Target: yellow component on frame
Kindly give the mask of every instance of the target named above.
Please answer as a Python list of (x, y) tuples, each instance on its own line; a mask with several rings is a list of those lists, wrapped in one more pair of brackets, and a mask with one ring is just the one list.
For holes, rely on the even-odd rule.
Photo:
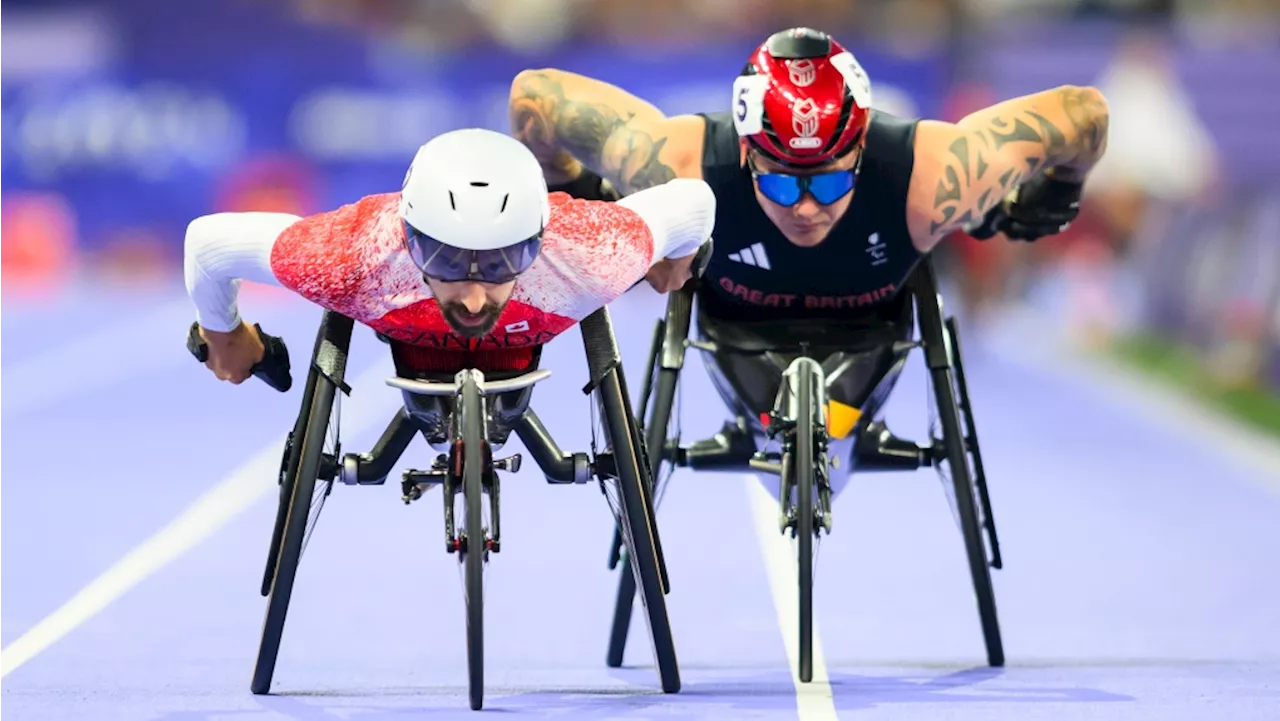
[(827, 420), (828, 434), (835, 439), (842, 439), (848, 436), (853, 429), (861, 415), (861, 411), (857, 408), (832, 400), (828, 400), (827, 409)]

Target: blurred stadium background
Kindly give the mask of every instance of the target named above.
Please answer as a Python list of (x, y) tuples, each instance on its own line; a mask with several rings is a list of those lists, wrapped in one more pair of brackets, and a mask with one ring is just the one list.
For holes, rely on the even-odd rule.
[(1030, 248), (958, 238), (941, 253), (958, 290), (953, 299), (975, 314), (1013, 302), (1033, 303), (1081, 342), (1115, 348), (1122, 356), (1176, 378), (1278, 431), (1280, 369), (1280, 146), (1273, 138), (1280, 121), (1280, 5), (1270, 0), (264, 0), (123, 0), (92, 2), (5, 0), (3, 8), (3, 285), (8, 308), (59, 295), (87, 281), (171, 287), (179, 276), (183, 230), (189, 219), (216, 210), (275, 209), (307, 214), (396, 186), (414, 149), (433, 133), (471, 124), (506, 130), (505, 99), (510, 78), (521, 68), (549, 65), (593, 73), (648, 98), (670, 113), (723, 108), (729, 83), (751, 45), (776, 28), (803, 23), (829, 29), (855, 50), (873, 78), (877, 105), (901, 113), (953, 119), (990, 102), (1062, 83), (1099, 84), (1114, 109), (1109, 156), (1089, 185), (1090, 199), (1071, 231)]

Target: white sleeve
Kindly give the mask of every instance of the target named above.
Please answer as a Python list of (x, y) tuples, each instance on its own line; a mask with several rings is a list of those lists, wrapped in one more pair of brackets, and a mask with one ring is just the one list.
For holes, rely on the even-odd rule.
[(275, 241), (282, 231), (301, 218), (292, 214), (257, 212), (220, 213), (199, 217), (188, 225), (185, 241), (184, 275), (187, 291), (196, 308), (196, 319), (203, 328), (226, 333), (238, 326), (241, 321), (238, 311), (237, 296), (241, 279), (276, 285), (280, 284), (271, 269), (271, 254)]
[(715, 224), (716, 198), (709, 185), (703, 179), (675, 178), (661, 185), (645, 189), (620, 199), (617, 203), (638, 213), (651, 229), (654, 241), (653, 262), (666, 258), (679, 258), (693, 254), (711, 235)]

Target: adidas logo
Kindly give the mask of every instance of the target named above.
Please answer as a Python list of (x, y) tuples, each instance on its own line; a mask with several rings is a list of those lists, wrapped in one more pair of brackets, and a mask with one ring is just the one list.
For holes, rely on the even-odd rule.
[(759, 267), (767, 270), (771, 268), (765, 249), (762, 243), (758, 242), (737, 252), (732, 253), (728, 255), (729, 260)]

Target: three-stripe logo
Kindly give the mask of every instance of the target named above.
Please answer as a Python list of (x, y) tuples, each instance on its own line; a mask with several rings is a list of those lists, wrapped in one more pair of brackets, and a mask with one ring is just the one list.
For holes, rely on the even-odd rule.
[(737, 252), (731, 253), (728, 256), (731, 261), (742, 263), (747, 265), (756, 266), (766, 270), (772, 269), (771, 268), (763, 243), (758, 242)]

